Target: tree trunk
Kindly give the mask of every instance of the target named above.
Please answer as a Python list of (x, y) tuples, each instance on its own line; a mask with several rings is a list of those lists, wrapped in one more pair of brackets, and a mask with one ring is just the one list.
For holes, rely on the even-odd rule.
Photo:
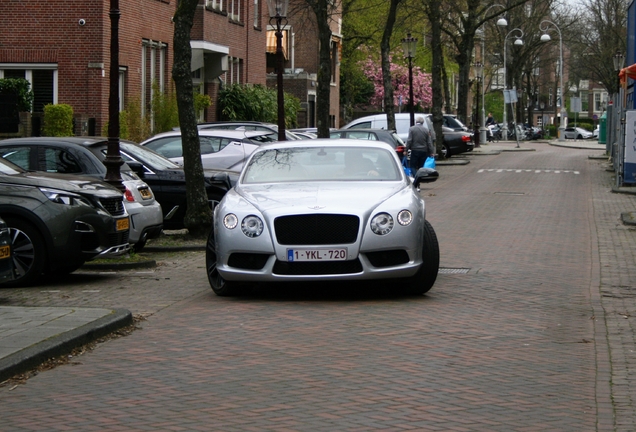
[(393, 84), (390, 69), (390, 40), (392, 35), (397, 13), (397, 7), (402, 0), (391, 0), (388, 14), (381, 42), (381, 66), (383, 74), (384, 102), (384, 111), (387, 116), (387, 130), (396, 130)]
[(205, 188), (204, 174), (202, 165), (196, 115), (194, 110), (193, 95), (193, 86), (191, 74), (191, 63), (192, 53), (190, 43), (191, 30), (195, 13), (199, 2), (198, 0), (180, 0), (174, 18), (174, 60), (172, 75), (175, 84), (183, 150), (184, 168), (187, 188), (186, 192), (187, 208), (184, 223), (190, 234), (194, 236), (206, 236), (211, 227), (212, 215)]
[(329, 0), (316, 0), (310, 3), (315, 14), (319, 35), (320, 46), (319, 51), (319, 67), (317, 79), (317, 93), (316, 97), (317, 101), (316, 111), (317, 121), (317, 133), (319, 138), (329, 138), (330, 134), (329, 130), (331, 125), (330, 118), (330, 103), (331, 81), (332, 70), (331, 69), (331, 43), (332, 33), (329, 24)]
[(442, 38), (440, 3), (438, 0), (427, 0), (426, 7), (430, 24), (431, 36), (432, 66), (432, 114), (436, 138), (436, 152), (440, 156), (443, 142), (443, 131), (442, 133), (443, 118), (442, 107), (443, 103), (442, 80), (443, 54)]

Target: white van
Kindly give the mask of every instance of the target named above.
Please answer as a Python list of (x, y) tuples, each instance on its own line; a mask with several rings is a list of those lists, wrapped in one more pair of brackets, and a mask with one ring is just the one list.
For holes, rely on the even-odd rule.
[[(341, 129), (362, 128), (368, 128), (387, 129), (387, 119), (386, 114), (381, 114), (369, 115), (354, 120), (346, 125)], [(396, 133), (405, 141), (408, 137), (408, 131), (410, 127), (410, 113), (395, 113)], [(467, 128), (462, 124), (452, 115), (444, 114), (444, 126), (448, 127), (454, 130), (467, 130)], [(415, 113), (415, 117), (424, 116), (426, 120), (429, 130), (433, 131), (432, 114)]]

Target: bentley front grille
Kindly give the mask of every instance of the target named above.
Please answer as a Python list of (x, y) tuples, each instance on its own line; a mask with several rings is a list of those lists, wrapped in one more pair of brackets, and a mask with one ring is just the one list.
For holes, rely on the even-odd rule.
[(315, 245), (338, 244), (351, 244), (356, 242), (360, 223), (359, 218), (354, 215), (326, 214), (306, 214), (302, 215), (296, 215), (284, 216), (276, 218), (274, 222), (276, 237), (279, 244), (284, 245)]

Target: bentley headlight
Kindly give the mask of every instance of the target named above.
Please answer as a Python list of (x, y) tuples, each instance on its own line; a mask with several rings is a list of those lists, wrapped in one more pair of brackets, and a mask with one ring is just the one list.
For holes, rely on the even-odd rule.
[(52, 189), (44, 188), (40, 188), (40, 191), (51, 201), (59, 204), (70, 205), (75, 205), (82, 206), (93, 207), (89, 201), (85, 198), (79, 195), (69, 192)]
[(229, 214), (228, 214), (223, 218), (223, 222), (224, 226), (228, 229), (234, 229), (238, 224), (238, 220), (237, 216), (231, 213)]
[(413, 218), (413, 217), (412, 213), (408, 210), (403, 210), (398, 213), (397, 219), (399, 224), (403, 226), (407, 226), (408, 225), (412, 222)]
[(392, 228), (393, 230), (394, 222), (393, 217), (387, 213), (379, 213), (373, 217), (371, 221), (370, 226), (373, 232), (378, 235), (385, 235), (391, 232)]
[(244, 218), (241, 225), (241, 229), (246, 236), (251, 238), (258, 237), (262, 233), (264, 225), (261, 219), (257, 216), (253, 215), (249, 215)]

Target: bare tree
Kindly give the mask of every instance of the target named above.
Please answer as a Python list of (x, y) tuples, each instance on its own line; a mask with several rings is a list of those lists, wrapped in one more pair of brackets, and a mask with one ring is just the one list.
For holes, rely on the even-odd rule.
[(184, 168), (186, 180), (186, 198), (187, 206), (184, 224), (192, 236), (204, 236), (210, 231), (212, 216), (205, 188), (205, 182), (200, 151), (200, 145), (193, 99), (193, 86), (191, 72), (191, 61), (192, 55), (190, 42), (194, 16), (199, 0), (179, 0), (174, 19), (174, 60), (172, 74), (176, 91), (183, 150)]
[(602, 83), (609, 93), (618, 93), (619, 89), (618, 77), (613, 65), (613, 58), (616, 53), (626, 54), (627, 24), (627, 7), (630, 0), (584, 0), (582, 9), (582, 17), (576, 21), (581, 25), (571, 39), (574, 49), (571, 67), (579, 75)]
[(477, 31), (484, 23), (526, 3), (529, 0), (509, 0), (504, 3), (503, 8), (490, 8), (492, 3), (483, 2), (483, 0), (460, 0), (447, 3), (451, 13), (446, 14), (447, 18), (444, 22), (442, 29), (449, 37), (456, 49), (455, 60), (459, 67), (458, 100), (457, 114), (461, 121), (467, 121), (468, 115), (468, 100), (470, 80), (470, 72), (473, 49), (475, 44), (475, 36)]
[(381, 64), (383, 75), (384, 99), (384, 110), (387, 115), (387, 129), (392, 130), (396, 129), (395, 117), (394, 96), (392, 80), (390, 69), (390, 52), (391, 48), (390, 44), (397, 13), (397, 9), (402, 0), (390, 0), (389, 9), (381, 43)]

